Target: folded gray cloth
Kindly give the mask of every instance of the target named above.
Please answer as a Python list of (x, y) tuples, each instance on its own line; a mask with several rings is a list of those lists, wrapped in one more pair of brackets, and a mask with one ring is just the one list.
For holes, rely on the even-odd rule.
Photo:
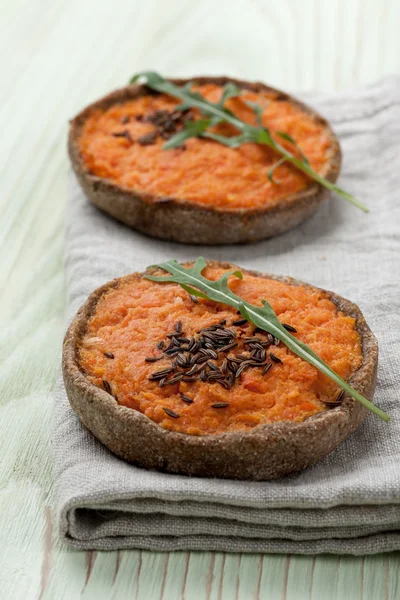
[(144, 269), (147, 265), (170, 258), (191, 259), (201, 254), (211, 259), (231, 261), (248, 268), (292, 276), (335, 291), (359, 304), (380, 343), (380, 363), (376, 402), (392, 416), (389, 425), (370, 415), (360, 429), (323, 461), (300, 474), (272, 482), (249, 482), (185, 477), (141, 470), (117, 458), (88, 433), (70, 408), (60, 379), (57, 390), (53, 446), (58, 520), (61, 538), (75, 548), (108, 550), (131, 547), (155, 550), (216, 550), (245, 552), (336, 553), (366, 554), (400, 549), (400, 411), (399, 404), (400, 306), (399, 260), (400, 256), (400, 78), (389, 78), (371, 87), (331, 97), (303, 95), (331, 120), (345, 152), (341, 185), (364, 201), (371, 209), (367, 216), (338, 197), (331, 198), (312, 219), (286, 235), (254, 245), (204, 248), (174, 244), (147, 238), (111, 220), (89, 204), (72, 176), (66, 247), (66, 272), (69, 297), (68, 321), (91, 291), (111, 278)]

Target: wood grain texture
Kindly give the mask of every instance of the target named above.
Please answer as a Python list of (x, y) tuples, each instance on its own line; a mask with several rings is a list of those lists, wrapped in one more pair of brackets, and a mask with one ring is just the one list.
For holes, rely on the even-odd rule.
[(2, 134), (0, 173), (0, 282), (0, 432), (3, 450), (0, 456), (0, 596), (6, 600), (73, 600), (77, 599), (196, 600), (266, 599), (271, 600), (397, 600), (400, 596), (399, 553), (361, 558), (330, 556), (307, 557), (263, 555), (229, 555), (221, 553), (154, 553), (131, 550), (111, 553), (70, 551), (59, 544), (55, 534), (50, 448), (52, 393), (59, 362), (63, 330), (64, 286), (62, 263), (66, 174), (69, 168), (65, 148), (67, 120), (86, 104), (123, 83), (138, 69), (153, 68), (177, 76), (226, 73), (238, 77), (263, 80), (275, 86), (294, 90), (307, 89), (335, 90), (373, 81), (387, 73), (400, 71), (399, 0), (288, 0), (184, 1), (172, 3), (160, 0), (99, 2), (95, 0), (1, 0), (0, 43), (1, 52), (0, 127)]

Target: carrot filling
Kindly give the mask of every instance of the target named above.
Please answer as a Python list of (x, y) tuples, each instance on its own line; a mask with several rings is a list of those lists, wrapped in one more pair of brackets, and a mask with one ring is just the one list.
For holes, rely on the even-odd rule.
[[(300, 422), (318, 412), (326, 410), (338, 397), (340, 391), (336, 384), (271, 336), (244, 320), (233, 308), (207, 300), (193, 298), (175, 283), (160, 284), (132, 275), (102, 296), (89, 322), (78, 352), (80, 367), (90, 382), (111, 394), (119, 404), (138, 411), (167, 429), (194, 435), (217, 434), (229, 431), (248, 431), (259, 425), (276, 421)], [(264, 298), (271, 304), (279, 319), (300, 340), (306, 343), (346, 381), (362, 363), (361, 345), (354, 319), (342, 313), (323, 291), (311, 287), (293, 285), (244, 273), (242, 280), (232, 278), (229, 283), (232, 290), (248, 302), (259, 305)], [(210, 279), (218, 279), (225, 269), (208, 266), (203, 274)]]
[[(290, 202), (290, 196), (310, 186), (310, 179), (289, 163), (283, 163), (274, 171), (274, 178), (278, 183), (269, 180), (268, 171), (280, 157), (273, 149), (253, 143), (246, 143), (234, 149), (211, 140), (195, 138), (186, 141), (183, 148), (163, 149), (164, 141), (182, 128), (186, 120), (200, 117), (196, 110), (184, 115), (174, 110), (180, 102), (164, 94), (151, 94), (114, 105), (107, 109), (94, 109), (84, 123), (79, 141), (80, 150), (85, 164), (90, 173), (109, 180), (123, 187), (150, 194), (159, 198), (174, 198), (179, 201), (187, 201), (207, 207), (232, 210), (271, 207), (283, 200)], [(246, 102), (256, 102), (262, 109), (262, 122), (272, 133), (282, 131), (292, 136), (308, 159), (313, 169), (321, 174), (326, 173), (326, 166), (333, 153), (332, 142), (325, 127), (319, 120), (304, 112), (301, 108), (271, 92), (254, 92), (244, 89), (240, 97), (229, 99), (225, 106), (241, 119), (256, 126), (254, 112)], [(220, 99), (222, 87), (213, 84), (204, 84), (197, 88), (206, 99), (216, 102)], [(214, 133), (237, 136), (238, 132), (231, 124), (220, 124), (214, 128)], [(279, 138), (279, 142), (296, 155), (293, 146)]]

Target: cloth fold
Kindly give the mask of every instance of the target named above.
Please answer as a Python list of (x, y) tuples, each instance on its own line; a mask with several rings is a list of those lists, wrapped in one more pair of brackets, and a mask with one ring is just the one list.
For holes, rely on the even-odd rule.
[(211, 259), (231, 261), (247, 268), (296, 277), (323, 288), (332, 289), (359, 304), (380, 345), (380, 363), (375, 401), (392, 417), (388, 425), (371, 414), (361, 427), (332, 454), (305, 472), (273, 482), (250, 482), (186, 477), (147, 471), (125, 463), (110, 453), (82, 425), (69, 406), (60, 376), (56, 391), (53, 448), (58, 521), (61, 538), (75, 548), (108, 550), (131, 547), (155, 550), (212, 550), (246, 552), (332, 553), (366, 554), (400, 549), (400, 411), (399, 407), (400, 297), (400, 159), (398, 155), (400, 132), (400, 78), (392, 77), (368, 87), (332, 96), (303, 94), (303, 99), (313, 105), (330, 120), (341, 142), (344, 158), (340, 185), (364, 201), (372, 211), (366, 215), (337, 196), (329, 199), (312, 219), (287, 234), (254, 245), (205, 248), (179, 245), (148, 238), (113, 221), (88, 203), (71, 174), (65, 257), (68, 297), (68, 322), (92, 290), (109, 280), (166, 259), (190, 260), (201, 254)]

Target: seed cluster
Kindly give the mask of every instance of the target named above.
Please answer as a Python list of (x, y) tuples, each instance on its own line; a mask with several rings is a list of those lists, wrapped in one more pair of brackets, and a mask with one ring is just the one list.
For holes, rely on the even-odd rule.
[[(167, 140), (183, 128), (184, 124), (189, 120), (193, 120), (194, 115), (190, 110), (180, 111), (157, 110), (147, 115), (138, 115), (134, 118), (139, 122), (150, 123), (156, 126), (154, 130), (137, 138), (137, 142), (143, 146), (154, 144), (159, 136)], [(132, 145), (135, 141), (132, 137), (128, 129), (111, 133), (115, 137), (125, 137)], [(121, 124), (127, 124), (131, 118), (127, 115), (121, 118)]]
[[(175, 329), (166, 336), (166, 340), (159, 341), (155, 347), (159, 350), (164, 350), (162, 354), (145, 358), (146, 362), (155, 362), (166, 357), (171, 358), (171, 364), (167, 367), (153, 372), (149, 377), (149, 381), (157, 381), (159, 386), (162, 387), (180, 382), (190, 382), (199, 381), (211, 383), (217, 383), (226, 389), (232, 388), (245, 370), (252, 368), (261, 368), (264, 375), (272, 366), (272, 361), (283, 364), (281, 360), (267, 349), (280, 343), (278, 339), (262, 330), (257, 330), (264, 335), (242, 336), (237, 334), (236, 328), (248, 324), (246, 319), (235, 320), (230, 327), (226, 327), (226, 319), (218, 323), (202, 329), (194, 336), (186, 337), (179, 320), (175, 325)], [(229, 404), (222, 402), (211, 406), (215, 408), (224, 408)], [(180, 395), (183, 401), (194, 401), (186, 396)], [(230, 353), (240, 346), (240, 353), (236, 354)]]
[[(226, 389), (232, 388), (245, 370), (252, 368), (261, 368), (263, 376), (275, 365), (284, 364), (280, 358), (270, 351), (270, 346), (275, 347), (280, 344), (280, 340), (257, 326), (251, 336), (242, 335), (244, 330), (239, 330), (239, 336), (236, 329), (248, 325), (248, 320), (240, 318), (234, 321), (227, 327), (226, 319), (198, 331), (195, 335), (188, 337), (184, 333), (181, 321), (177, 322), (173, 331), (167, 334), (165, 339), (158, 342), (155, 348), (162, 352), (155, 356), (145, 357), (147, 363), (155, 363), (164, 358), (171, 358), (171, 365), (153, 372), (148, 379), (157, 382), (160, 387), (171, 385), (181, 382), (198, 382), (217, 383)], [(339, 406), (345, 397), (342, 389), (333, 400), (322, 401), (329, 409)], [(109, 382), (103, 379), (104, 390), (118, 400)], [(188, 405), (193, 404), (194, 400), (180, 391), (181, 401)], [(229, 402), (215, 402), (210, 408), (221, 409), (229, 407)], [(179, 418), (180, 414), (164, 406), (165, 413), (172, 418)], [(289, 332), (297, 333), (295, 328), (286, 324), (282, 324)], [(104, 356), (110, 359), (115, 359), (114, 353), (104, 351)], [(238, 355), (231, 352), (239, 347)], [(193, 301), (197, 303), (197, 298), (193, 297)]]

